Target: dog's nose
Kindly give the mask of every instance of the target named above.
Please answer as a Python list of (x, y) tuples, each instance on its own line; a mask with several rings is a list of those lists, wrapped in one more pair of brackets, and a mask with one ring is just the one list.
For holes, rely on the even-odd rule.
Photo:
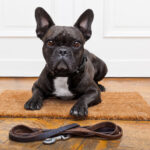
[(66, 55), (67, 53), (66, 49), (59, 49), (59, 54), (62, 56)]

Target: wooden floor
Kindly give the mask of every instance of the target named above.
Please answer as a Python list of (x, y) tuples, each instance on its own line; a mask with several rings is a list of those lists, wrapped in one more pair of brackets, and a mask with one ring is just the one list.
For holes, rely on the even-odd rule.
[[(91, 125), (102, 121), (104, 120), (90, 120), (78, 121), (63, 119), (59, 119), (39, 118), (41, 119), (33, 118), (0, 118), (0, 150), (57, 150), (150, 150), (150, 121), (121, 121), (117, 120), (113, 121), (122, 127), (124, 132), (123, 139), (110, 141), (100, 140), (97, 138), (72, 138), (66, 141), (59, 141), (52, 145), (42, 145), (42, 141), (38, 142), (26, 143), (19, 143), (8, 140), (8, 133), (11, 127), (18, 124), (25, 124), (33, 127), (50, 128), (54, 128), (71, 123), (76, 122), (82, 125)], [(105, 78), (101, 83), (106, 86), (107, 91), (135, 91), (140, 93), (146, 101), (150, 104), (150, 78)], [(36, 78), (0, 78), (0, 91), (7, 89), (31, 89), (32, 85)]]

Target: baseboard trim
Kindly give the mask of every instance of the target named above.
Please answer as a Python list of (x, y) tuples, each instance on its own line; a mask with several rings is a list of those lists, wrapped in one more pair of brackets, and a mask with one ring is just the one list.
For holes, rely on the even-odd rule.
[(21, 59), (22, 60), (16, 59), (18, 60), (0, 60), (0, 70), (1, 68), (0, 75), (1, 77), (5, 76), (6, 77), (11, 77), (9, 76), (14, 77), (35, 77), (39, 76), (41, 72), (45, 65), (45, 61), (41, 59), (26, 60), (25, 58), (25, 60)]
[(108, 68), (109, 71), (108, 72), (107, 76), (110, 77), (150, 77), (150, 69), (148, 69), (150, 65), (150, 60), (148, 59), (128, 59), (124, 60), (118, 59), (114, 59), (116, 60), (108, 60), (106, 61)]

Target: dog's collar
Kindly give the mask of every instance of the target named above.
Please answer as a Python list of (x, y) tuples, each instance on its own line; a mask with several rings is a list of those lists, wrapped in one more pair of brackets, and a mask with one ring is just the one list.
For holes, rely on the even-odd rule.
[(77, 74), (82, 73), (80, 72), (84, 72), (85, 68), (85, 65), (87, 61), (87, 57), (84, 55), (82, 59), (81, 63), (78, 68), (75, 72)]

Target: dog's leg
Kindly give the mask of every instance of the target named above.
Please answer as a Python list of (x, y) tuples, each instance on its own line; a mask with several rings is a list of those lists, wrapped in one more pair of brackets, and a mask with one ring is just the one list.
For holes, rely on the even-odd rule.
[(86, 93), (80, 97), (79, 98), (75, 105), (73, 106), (70, 112), (70, 114), (76, 117), (77, 117), (81, 118), (87, 116), (88, 112), (88, 107), (91, 106), (95, 105), (101, 102), (100, 94), (100, 90), (98, 89), (94, 89), (96, 90), (90, 90), (86, 91)]
[(24, 108), (28, 110), (38, 110), (42, 107), (43, 101), (45, 97), (43, 95), (42, 91), (36, 87), (33, 87), (32, 92), (33, 94), (31, 98), (25, 103)]
[(86, 50), (87, 51), (85, 51), (88, 57), (91, 61), (93, 65), (95, 71), (94, 78), (93, 79), (98, 86), (101, 92), (105, 91), (105, 87), (97, 82), (101, 81), (103, 79), (107, 73), (108, 70), (106, 65), (105, 62), (93, 54)]
[(97, 62), (94, 64), (96, 72), (94, 76), (94, 80), (100, 89), (101, 92), (104, 92), (106, 90), (104, 86), (98, 83), (100, 81), (104, 78), (107, 73), (107, 67), (105, 63), (101, 60), (97, 58)]

